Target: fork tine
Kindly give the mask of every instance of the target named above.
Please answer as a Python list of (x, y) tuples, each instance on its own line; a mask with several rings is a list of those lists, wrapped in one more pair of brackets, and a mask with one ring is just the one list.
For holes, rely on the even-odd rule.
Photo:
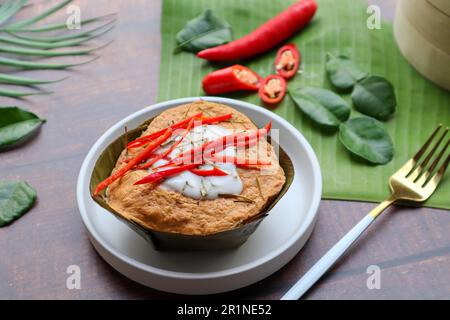
[(419, 184), (423, 186), (427, 185), (425, 184), (431, 179), (429, 179), (435, 170), (437, 166), (443, 157), (450, 144), (450, 139), (449, 139), (446, 144), (443, 148), (439, 154), (433, 162), (429, 169), (425, 170), (424, 174), (423, 175), (417, 182)]
[[(447, 134), (450, 128), (446, 128), (444, 132), (436, 143), (423, 162), (418, 165), (407, 177), (409, 177), (415, 182), (420, 178), (429, 162), (432, 158), (438, 149)], [(427, 141), (430, 145), (433, 139), (432, 140)], [(421, 154), (421, 158), (422, 157), (425, 152)], [(437, 127), (440, 129), (442, 126)], [(434, 134), (433, 137), (434, 139)], [(427, 147), (425, 150), (426, 151)]]
[(399, 169), (401, 170), (397, 171), (402, 173), (402, 175), (406, 172), (405, 178), (406, 177), (407, 178), (414, 172), (417, 167), (418, 162), (426, 151), (433, 140), (442, 127), (442, 123), (441, 125), (440, 123), (428, 139), (416, 154), (402, 167)]
[(435, 130), (422, 147), (414, 156), (413, 158), (416, 162), (419, 161), (422, 156), (428, 148), (431, 143), (435, 137), (442, 127), (442, 124), (439, 124), (437, 128)]
[[(444, 175), (446, 170), (448, 167), (450, 163), (450, 154), (442, 165), (438, 171), (427, 183), (428, 185), (432, 180), (435, 185), (433, 186), (435, 187), (439, 184), (442, 179)], [(424, 187), (426, 186), (425, 184)]]

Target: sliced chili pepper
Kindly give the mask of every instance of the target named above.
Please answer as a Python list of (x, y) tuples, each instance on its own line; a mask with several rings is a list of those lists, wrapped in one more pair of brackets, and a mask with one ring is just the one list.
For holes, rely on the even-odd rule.
[(176, 175), (185, 171), (193, 169), (198, 166), (196, 165), (198, 164), (189, 164), (187, 165), (179, 166), (169, 169), (156, 172), (153, 173), (134, 183), (134, 185), (138, 185), (150, 183), (157, 183), (166, 178), (169, 177)]
[(243, 142), (240, 138), (237, 142), (234, 146), (238, 148), (249, 148), (255, 146), (259, 140), (260, 136), (257, 135), (255, 136), (247, 138), (249, 139), (245, 138)]
[(214, 117), (200, 119), (201, 126), (202, 125), (206, 125), (223, 122), (231, 119), (233, 115), (231, 114), (226, 114), (226, 115)]
[(258, 74), (246, 67), (239, 65), (236, 65), (222, 69), (217, 70), (209, 74), (203, 79), (202, 83), (204, 91), (208, 94), (211, 95), (244, 90), (249, 91), (256, 91), (259, 89), (261, 78)]
[(263, 136), (270, 132), (272, 124), (270, 121), (264, 128), (251, 132), (247, 132), (234, 134), (223, 137), (209, 143), (209, 145), (204, 148), (204, 153), (207, 153), (209, 151), (216, 152), (220, 152), (230, 146), (248, 147), (250, 142)]
[[(167, 128), (165, 128), (146, 136), (141, 137), (128, 143), (127, 147), (130, 148), (135, 148), (139, 147), (160, 136), (164, 133)], [(203, 114), (204, 113), (200, 112), (171, 126), (172, 130), (184, 128), (185, 126), (189, 124), (190, 120), (202, 117)]]
[(270, 122), (263, 128), (252, 132), (240, 133), (234, 134), (220, 138), (184, 152), (164, 166), (167, 166), (173, 164), (191, 163), (193, 161), (198, 163), (205, 154), (219, 152), (223, 150), (227, 147), (231, 145), (239, 145), (240, 147), (247, 146), (255, 139), (257, 139), (269, 133), (273, 124)]
[(301, 61), (301, 57), (296, 45), (294, 44), (289, 44), (284, 46), (279, 49), (275, 61), (275, 68), (278, 74), (287, 80), (293, 78), (296, 74), (299, 68)]
[(287, 88), (286, 80), (282, 77), (278, 75), (271, 75), (266, 78), (261, 86), (259, 91), (259, 95), (263, 102), (269, 105), (275, 105), (281, 102), (284, 98), (286, 94)]
[(97, 185), (93, 195), (95, 196), (99, 194), (102, 190), (109, 186), (112, 183), (124, 175), (135, 166), (145, 160), (152, 154), (152, 152), (168, 139), (172, 134), (172, 128), (167, 128), (164, 134), (159, 137), (153, 141), (143, 150), (135, 157), (123, 167), (117, 171), (109, 177)]
[(262, 25), (254, 31), (243, 37), (227, 44), (203, 50), (198, 53), (197, 56), (204, 59), (212, 61), (233, 61), (241, 59), (248, 58), (267, 51), (290, 37), (295, 33), (306, 26), (311, 21), (315, 14), (318, 6), (315, 0), (300, 0), (289, 7), (284, 11), (279, 14)]
[[(177, 175), (185, 171), (190, 171), (200, 176), (224, 176), (229, 174), (219, 168), (215, 168), (211, 170), (207, 170), (195, 169), (199, 164), (194, 163), (185, 165), (172, 167), (172, 168), (159, 171), (153, 173), (134, 183), (134, 185), (138, 185), (150, 183), (158, 183), (164, 179), (170, 177)], [(233, 157), (227, 157), (225, 156), (220, 158), (214, 159), (218, 162), (227, 163), (233, 163), (239, 167), (243, 167), (248, 168), (254, 166), (258, 166), (271, 165), (271, 162), (248, 159), (244, 159)], [(164, 166), (159, 167), (155, 169), (163, 168)]]
[[(201, 161), (204, 155), (204, 153), (209, 152), (213, 153), (223, 151), (227, 146), (234, 145), (240, 147), (247, 147), (255, 144), (259, 138), (265, 135), (270, 132), (272, 125), (270, 121), (264, 128), (251, 132), (240, 133), (234, 134), (227, 136), (205, 143), (202, 145), (186, 151), (182, 153), (177, 157), (168, 162), (168, 163), (157, 168), (156, 169), (164, 167), (186, 163), (190, 163), (194, 160), (198, 164), (202, 164)], [(198, 159), (192, 159), (197, 157)]]
[[(201, 156), (206, 148), (208, 146), (216, 141), (220, 141), (221, 140), (216, 140), (214, 141), (207, 142), (199, 146), (194, 148), (186, 151), (180, 154), (174, 159), (173, 159), (164, 165), (160, 166), (162, 167), (157, 167), (160, 168), (167, 167), (172, 165), (186, 163), (190, 163), (192, 162), (194, 157), (198, 155)], [(199, 165), (198, 161), (196, 161)]]
[[(124, 163), (128, 163), (134, 159), (132, 158), (128, 158), (123, 161)], [(158, 156), (156, 155), (154, 155), (154, 154), (150, 156), (146, 159), (150, 160)]]
[(191, 119), (184, 133), (179, 140), (174, 143), (170, 148), (163, 153), (153, 158), (146, 163), (138, 167), (140, 169), (145, 169), (150, 168), (153, 164), (162, 159), (168, 156), (184, 139), (193, 127), (195, 119)]
[(208, 159), (214, 162), (225, 163), (231, 163), (236, 165), (239, 167), (260, 166), (271, 165), (271, 161), (263, 161), (255, 159), (240, 158), (227, 156), (214, 156)]
[[(232, 119), (233, 114), (226, 114), (226, 115), (214, 117), (200, 119), (194, 122), (195, 126), (218, 123)], [(159, 131), (149, 135), (141, 137), (129, 143), (128, 144), (128, 148), (136, 148), (144, 145), (162, 133), (165, 129)], [(172, 129), (181, 129), (187, 125), (191, 119), (197, 120), (197, 118), (202, 117), (202, 112), (171, 126)]]
[(269, 132), (270, 132), (272, 126), (272, 122), (269, 122), (266, 126), (261, 129), (258, 129), (254, 131), (250, 132), (245, 132), (237, 133), (222, 137), (213, 141), (209, 143), (210, 145), (209, 147), (221, 145), (226, 146), (240, 142), (246, 142), (250, 140), (251, 139), (258, 138), (265, 135)]
[(205, 169), (191, 169), (190, 171), (195, 174), (199, 176), (205, 177), (212, 176), (227, 176), (228, 174), (228, 173), (221, 169), (217, 167), (213, 167), (215, 168), (207, 170)]

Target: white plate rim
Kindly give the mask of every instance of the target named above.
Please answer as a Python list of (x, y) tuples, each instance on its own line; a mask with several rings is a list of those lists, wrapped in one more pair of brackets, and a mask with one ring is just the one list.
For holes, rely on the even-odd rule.
[[(77, 200), (78, 206), (82, 220), (92, 238), (118, 260), (142, 271), (168, 278), (184, 280), (201, 280), (216, 279), (231, 276), (249, 271), (275, 260), (285, 252), (290, 250), (296, 243), (308, 230), (315, 221), (322, 194), (322, 176), (319, 162), (311, 146), (301, 133), (286, 120), (274, 113), (262, 107), (246, 102), (227, 98), (207, 96), (209, 97), (190, 97), (170, 100), (150, 105), (138, 111), (131, 114), (118, 122), (108, 129), (93, 145), (86, 156), (81, 167), (77, 182)], [(309, 209), (306, 213), (304, 222), (292, 237), (277, 249), (262, 257), (244, 265), (224, 270), (204, 273), (195, 273), (172, 271), (151, 266), (138, 261), (119, 252), (105, 241), (98, 233), (88, 217), (84, 201), (84, 187), (91, 173), (87, 172), (87, 168), (91, 162), (97, 150), (111, 134), (119, 128), (123, 128), (126, 123), (151, 111), (158, 111), (172, 105), (180, 105), (192, 102), (202, 100), (219, 103), (228, 104), (236, 104), (241, 106), (263, 114), (269, 118), (274, 118), (283, 124), (285, 129), (291, 131), (301, 142), (306, 151), (306, 155), (309, 159), (313, 168), (312, 172), (314, 177), (315, 187), (313, 192), (314, 196)]]

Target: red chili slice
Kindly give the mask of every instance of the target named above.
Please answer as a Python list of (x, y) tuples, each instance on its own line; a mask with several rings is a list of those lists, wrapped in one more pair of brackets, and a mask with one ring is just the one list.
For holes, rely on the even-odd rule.
[[(131, 148), (135, 148), (140, 147), (148, 143), (152, 140), (157, 138), (166, 132), (167, 128), (165, 128), (146, 136), (141, 137), (128, 143), (127, 147), (131, 149)], [(177, 129), (184, 128), (188, 125), (191, 119), (196, 119), (202, 117), (203, 114), (204, 113), (200, 112), (190, 117), (172, 125), (172, 126), (169, 127), (173, 130)]]
[(287, 87), (286, 80), (282, 77), (278, 75), (269, 75), (263, 82), (259, 90), (259, 95), (263, 102), (269, 105), (275, 105), (281, 102), (284, 98), (286, 94)]
[(289, 44), (284, 46), (279, 49), (275, 61), (275, 68), (278, 74), (284, 78), (288, 80), (295, 76), (299, 68), (301, 61), (301, 57), (298, 49), (295, 44)]
[(179, 174), (185, 171), (193, 169), (199, 165), (195, 164), (189, 164), (187, 165), (179, 166), (169, 169), (161, 171), (155, 172), (134, 183), (134, 185), (138, 185), (150, 183), (157, 183), (166, 178), (169, 177)]
[[(182, 121), (171, 126), (172, 130), (186, 128), (189, 124), (190, 120), (195, 120), (194, 127), (207, 124), (212, 124), (221, 122), (226, 121), (231, 119), (233, 115), (231, 114), (227, 114), (220, 116), (200, 119), (203, 113), (199, 113)], [(159, 131), (146, 136), (141, 137), (131, 142), (127, 145), (129, 149), (136, 148), (140, 147), (148, 143), (156, 137), (162, 134), (166, 128)]]
[(135, 166), (148, 158), (152, 153), (156, 149), (169, 138), (172, 134), (172, 130), (170, 127), (165, 130), (165, 133), (152, 142), (143, 150), (135, 157), (128, 163), (125, 166), (118, 170), (105, 180), (98, 184), (92, 196), (98, 195), (101, 191), (107, 187), (115, 181), (123, 176), (130, 170)]
[(230, 146), (247, 147), (261, 137), (267, 135), (270, 131), (272, 126), (272, 122), (269, 122), (264, 128), (256, 130), (251, 132), (237, 133), (220, 138), (215, 140), (211, 142), (203, 149), (204, 155), (207, 155), (212, 152), (214, 153), (223, 151), (225, 149)]
[(214, 117), (208, 118), (204, 118), (198, 121), (201, 123), (201, 125), (219, 123), (225, 121), (227, 121), (231, 119), (233, 115), (231, 114), (226, 114), (226, 115)]
[(214, 162), (225, 163), (230, 163), (234, 164), (239, 167), (263, 166), (267, 166), (271, 165), (271, 161), (263, 161), (255, 159), (240, 158), (227, 156), (214, 156), (208, 159), (209, 160)]
[(272, 125), (270, 121), (264, 128), (251, 132), (233, 134), (228, 136), (223, 137), (186, 151), (182, 153), (176, 158), (172, 159), (169, 163), (161, 167), (177, 164), (182, 164), (195, 162), (196, 163), (201, 164), (203, 157), (213, 153), (222, 151), (227, 147), (231, 145), (235, 145), (241, 147), (249, 146), (253, 144), (261, 137), (266, 135), (270, 132)]
[[(195, 169), (199, 164), (193, 163), (179, 166), (174, 166), (167, 169), (155, 172), (134, 183), (134, 185), (138, 185), (150, 183), (158, 183), (167, 178), (180, 174), (185, 171), (190, 171), (200, 176), (224, 176), (229, 174), (219, 168), (215, 168), (211, 170), (207, 170)], [(225, 163), (233, 163), (239, 167), (246, 168), (251, 168), (257, 166), (262, 166), (271, 165), (271, 162), (267, 161), (263, 161), (250, 159), (231, 157), (220, 157), (211, 159), (209, 160)], [(156, 168), (157, 169), (165, 168), (165, 165), (160, 167)]]
[(170, 148), (163, 153), (155, 157), (154, 157), (144, 164), (138, 167), (138, 169), (145, 169), (150, 168), (153, 164), (162, 159), (168, 156), (185, 138), (189, 132), (193, 127), (195, 119), (191, 119), (184, 133), (179, 140), (174, 143)]
[(212, 168), (214, 169), (191, 169), (190, 171), (195, 174), (199, 176), (205, 177), (212, 176), (227, 176), (228, 174), (228, 173), (221, 169), (217, 167)]
[(259, 89), (261, 81), (261, 77), (256, 73), (248, 68), (240, 65), (236, 65), (222, 69), (217, 70), (209, 74), (203, 79), (202, 83), (204, 91), (209, 95), (220, 94), (237, 91), (256, 91)]

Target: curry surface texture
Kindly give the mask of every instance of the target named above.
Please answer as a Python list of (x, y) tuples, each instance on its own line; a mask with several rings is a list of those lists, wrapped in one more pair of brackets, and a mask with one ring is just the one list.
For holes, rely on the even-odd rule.
[[(135, 170), (131, 171), (110, 186), (107, 191), (107, 197), (109, 205), (128, 219), (136, 222), (152, 230), (191, 235), (207, 235), (236, 228), (249, 219), (261, 213), (279, 193), (285, 182), (285, 176), (272, 147), (267, 143), (266, 138), (262, 138), (257, 147), (250, 147), (247, 156), (257, 153), (260, 160), (271, 160), (271, 166), (264, 166), (264, 170), (243, 168), (238, 168), (238, 173), (244, 185), (243, 192), (237, 197), (222, 197), (212, 200), (197, 200), (187, 197), (180, 193), (172, 191), (150, 184), (134, 186), (134, 183), (150, 173), (145, 170)], [(154, 119), (143, 134), (144, 135), (160, 130), (200, 112), (206, 117), (213, 117), (231, 113), (233, 116), (231, 121), (217, 124), (235, 132), (258, 129), (248, 117), (228, 106), (204, 101), (198, 101), (193, 103), (172, 108), (164, 112)], [(124, 150), (118, 160), (114, 171), (124, 166), (124, 160), (133, 156), (142, 149)]]

